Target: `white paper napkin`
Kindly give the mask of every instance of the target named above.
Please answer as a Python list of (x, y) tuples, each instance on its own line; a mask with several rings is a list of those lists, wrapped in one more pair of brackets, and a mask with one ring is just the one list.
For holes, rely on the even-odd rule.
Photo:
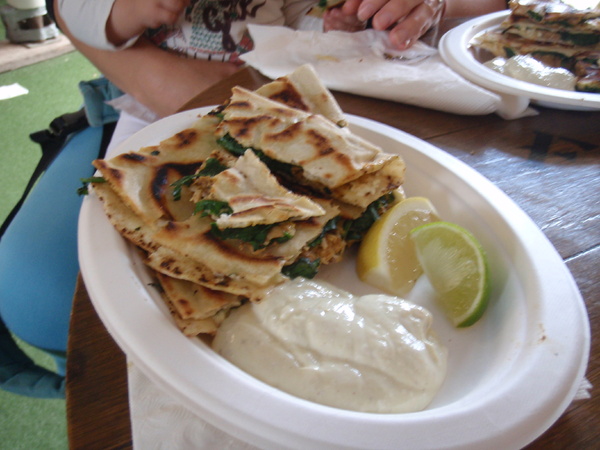
[(389, 41), (387, 32), (370, 29), (354, 33), (336, 31), (325, 33), (314, 31), (299, 31), (284, 27), (249, 25), (249, 30), (255, 45), (254, 50), (241, 56), (243, 60), (269, 78), (276, 78), (290, 73), (300, 65), (308, 63), (312, 64), (323, 82), (329, 89), (398, 102), (464, 115), (479, 115), (497, 113), (508, 120), (536, 113), (528, 107), (528, 102), (515, 102), (473, 84), (456, 73), (443, 62), (437, 50), (419, 41), (405, 52), (394, 49)]
[(257, 448), (246, 443), (207, 423), (155, 384), (138, 368), (132, 362), (128, 360), (128, 379), (133, 448), (141, 450), (157, 450), (161, 449), (176, 450), (203, 449), (236, 450), (253, 450)]
[[(257, 448), (236, 438), (209, 424), (155, 384), (137, 367), (132, 362), (128, 361), (128, 374), (129, 396), (132, 430), (133, 450), (157, 450), (161, 449), (176, 450), (203, 449), (236, 450), (257, 450)], [(584, 378), (573, 401), (589, 399), (592, 385)]]

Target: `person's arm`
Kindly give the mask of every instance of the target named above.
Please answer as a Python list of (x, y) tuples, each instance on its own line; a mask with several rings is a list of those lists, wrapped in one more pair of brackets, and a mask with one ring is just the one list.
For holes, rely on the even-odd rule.
[(106, 24), (111, 13), (115, 0), (56, 0), (52, 9), (55, 15), (60, 14), (62, 20), (69, 28), (70, 33), (79, 40), (93, 47), (109, 50), (114, 50), (116, 47), (107, 40), (106, 31)]
[(190, 0), (57, 0), (55, 8), (51, 8), (57, 11), (73, 36), (87, 45), (106, 50), (119, 50), (125, 46), (130, 46), (147, 28), (154, 28), (164, 25), (172, 25), (177, 21)]
[(190, 0), (114, 0), (114, 4), (110, 14), (106, 23), (106, 35), (109, 42), (118, 47), (126, 43), (131, 39), (140, 35), (148, 28), (156, 28), (162, 25), (171, 25), (175, 23), (183, 12)]
[(224, 63), (201, 60), (187, 59), (160, 49), (142, 37), (131, 47), (118, 51), (100, 50), (85, 44), (73, 36), (62, 19), (55, 0), (55, 18), (59, 27), (81, 53), (85, 56), (110, 80), (118, 87), (161, 116), (172, 114), (195, 95), (238, 70), (238, 66), (231, 63)]

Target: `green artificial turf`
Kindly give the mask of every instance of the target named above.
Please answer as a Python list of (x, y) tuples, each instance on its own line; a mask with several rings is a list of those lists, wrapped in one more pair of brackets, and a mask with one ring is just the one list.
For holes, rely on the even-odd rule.
[[(68, 449), (66, 422), (66, 409), (65, 400), (55, 399), (40, 399), (24, 397), (0, 390), (0, 450), (64, 450)], [(54, 371), (55, 365), (51, 357), (45, 353), (19, 341), (20, 345), (25, 351), (37, 364)]]

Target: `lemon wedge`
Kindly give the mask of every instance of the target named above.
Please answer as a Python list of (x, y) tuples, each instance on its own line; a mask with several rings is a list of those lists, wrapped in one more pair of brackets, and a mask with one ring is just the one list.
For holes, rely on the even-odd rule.
[(410, 231), (418, 226), (440, 220), (435, 208), (427, 198), (421, 197), (409, 197), (399, 202), (383, 214), (368, 231), (362, 241), (358, 251), (356, 268), (358, 276), (362, 281), (393, 295), (403, 296), (410, 292), (416, 281), (423, 272), (418, 260), (414, 244), (409, 237)]
[(486, 310), (489, 301), (490, 291), (489, 269), (486, 255), (480, 243), (470, 232), (456, 224), (441, 221), (434, 223), (423, 225), (410, 232), (410, 238), (415, 244), (417, 256), (421, 266), (438, 296), (439, 303), (448, 317), (456, 327), (467, 327), (478, 321)]

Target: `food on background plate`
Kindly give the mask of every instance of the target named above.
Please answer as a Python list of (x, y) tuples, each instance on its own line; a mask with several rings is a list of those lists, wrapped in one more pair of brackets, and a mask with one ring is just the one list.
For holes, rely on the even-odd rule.
[(476, 48), (486, 50), (495, 56), (508, 59), (516, 55), (528, 55), (549, 67), (566, 69), (576, 77), (575, 90), (585, 92), (600, 93), (600, 7), (581, 10), (564, 3), (550, 0), (511, 0), (509, 5), (511, 12), (501, 25), (499, 30), (489, 31), (475, 37), (470, 44)]
[(571, 91), (575, 90), (576, 78), (574, 74), (566, 69), (547, 66), (536, 59), (529, 55), (516, 55), (510, 58), (497, 57), (485, 63), (485, 66), (497, 72), (508, 76), (515, 79), (542, 86)]
[[(122, 235), (142, 250), (145, 262), (157, 275), (157, 283), (178, 324), (187, 336), (215, 332), (228, 311), (247, 300), (258, 301), (273, 287), (295, 277), (313, 277), (321, 265), (340, 261), (347, 247), (360, 240), (374, 221), (397, 201), (404, 176), (404, 163), (398, 155), (389, 154), (354, 134), (347, 128), (341, 109), (310, 67), (305, 65), (292, 74), (269, 83), (255, 92), (235, 87), (229, 100), (197, 120), (193, 125), (156, 145), (128, 152), (107, 160), (93, 161), (104, 182), (92, 183), (110, 221)], [(214, 291), (205, 304), (201, 292), (206, 289)], [(312, 114), (311, 110), (317, 110), (327, 115)]]
[(295, 279), (273, 289), (264, 300), (258, 303), (248, 303), (232, 312), (216, 333), (212, 346), (222, 356), (243, 370), (270, 385), (297, 396), (318, 403), (344, 409), (375, 413), (402, 413), (420, 411), (428, 405), (439, 390), (446, 375), (447, 350), (439, 341), (431, 329), (432, 316), (426, 309), (396, 297), (375, 294), (358, 297), (326, 283)]

